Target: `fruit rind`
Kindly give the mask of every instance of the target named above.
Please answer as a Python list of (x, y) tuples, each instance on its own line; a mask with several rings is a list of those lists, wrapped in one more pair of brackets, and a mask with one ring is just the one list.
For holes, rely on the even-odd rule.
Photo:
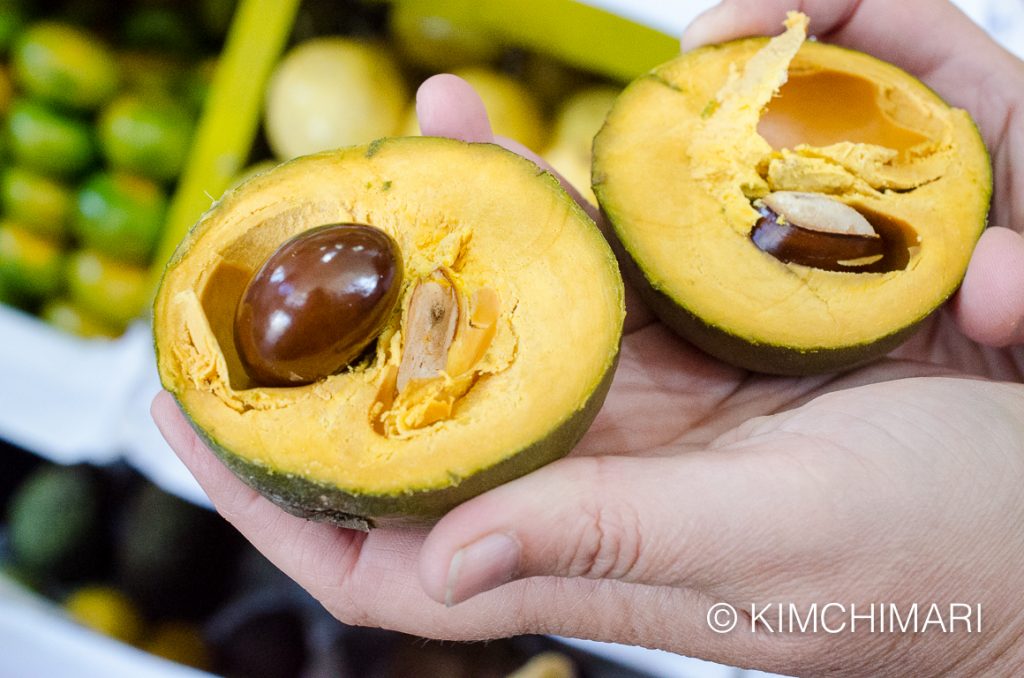
[[(720, 312), (724, 316), (748, 313), (750, 327), (737, 328), (692, 303), (696, 293), (681, 293), (666, 275), (663, 260), (654, 271), (645, 257), (654, 249), (675, 254), (678, 267), (690, 277), (708, 275), (700, 263), (675, 252), (666, 242), (651, 239), (656, 225), (672, 223), (667, 210), (636, 213), (634, 201), (627, 203), (625, 193), (610, 195), (609, 178), (616, 166), (607, 163), (608, 130), (626, 130), (625, 117), (617, 120), (613, 111), (595, 142), (595, 158), (592, 170), (592, 181), (603, 212), (611, 225), (624, 273), (662, 320), (682, 336), (712, 355), (737, 366), (761, 372), (791, 375), (811, 374), (851, 368), (887, 353), (909, 337), (919, 324), (955, 292), (960, 278), (937, 281), (921, 308), (904, 309), (905, 315), (890, 327), (872, 327), (858, 338), (856, 326), (850, 323), (839, 332), (825, 331), (829, 326), (822, 324), (814, 330), (818, 335), (803, 342), (795, 340), (775, 341), (765, 336), (759, 336), (755, 316), (746, 306), (735, 304), (736, 311)], [(991, 177), (988, 158), (976, 126), (963, 111), (950, 109), (967, 160), (955, 169), (964, 180), (959, 188), (973, 190), (968, 207), (960, 210), (967, 216), (958, 228), (963, 231), (963, 243), (951, 234), (932, 235), (910, 245), (926, 249), (934, 265), (936, 249), (950, 271), (965, 269), (971, 248), (985, 226), (985, 214), (991, 193)], [(700, 76), (686, 71), (683, 59), (721, 59), (727, 64), (739, 54), (748, 55), (767, 43), (767, 38), (752, 38), (698, 49), (659, 67), (629, 85), (619, 101), (646, 88), (664, 85), (659, 103), (674, 102), (689, 114), (693, 106), (699, 116), (707, 83), (700, 83)], [(804, 267), (776, 262), (758, 263), (758, 273), (744, 276), (742, 288), (733, 291), (736, 301), (744, 301), (745, 290), (756, 292), (755, 288), (768, 281), (761, 274), (788, 281), (817, 281), (828, 275), (851, 276), (840, 283), (848, 300), (858, 293), (854, 280), (859, 276), (868, 285), (874, 285), (870, 298), (879, 299), (878, 289), (903, 273), (817, 272)], [(861, 53), (818, 43), (807, 43), (804, 47), (812, 55), (806, 58), (815, 66), (827, 55), (834, 54), (837, 59), (853, 58), (893, 77), (910, 77), (895, 67)], [(813, 325), (809, 318), (784, 317), (779, 295), (774, 302), (764, 301), (761, 311), (773, 304), (780, 305), (772, 319), (791, 335)], [(698, 193), (698, 189), (687, 188), (689, 176), (676, 176), (676, 194), (661, 201), (666, 202)], [(944, 105), (936, 94), (919, 83), (912, 93), (928, 106)], [(614, 148), (615, 160), (621, 160), (631, 142), (634, 152), (642, 153), (646, 139), (631, 138)], [(671, 169), (646, 162), (647, 176), (668, 173)], [(725, 221), (726, 207), (719, 204), (720, 211), (705, 215), (709, 222)], [(749, 227), (755, 223), (752, 218), (744, 231), (734, 218), (728, 224), (744, 234), (745, 244), (749, 246)], [(890, 296), (885, 306), (892, 306), (909, 294), (924, 294), (919, 290)], [(671, 111), (665, 110), (647, 123), (671, 121)], [(687, 151), (674, 142), (671, 148), (676, 157), (685, 157)], [(866, 199), (863, 206), (874, 212), (878, 199)], [(700, 211), (691, 204), (686, 210), (687, 218), (693, 218)], [(724, 275), (725, 268), (713, 269), (709, 279)], [(846, 202), (860, 208), (860, 201), (846, 196)], [(680, 80), (666, 80), (666, 73), (674, 73)], [(853, 62), (844, 62), (841, 69), (852, 68)], [(740, 244), (740, 234), (728, 236)], [(885, 311), (880, 310), (876, 318), (886, 318)], [(645, 249), (637, 244), (647, 237)], [(687, 139), (680, 126), (679, 139)], [(892, 191), (893, 196), (900, 199), (901, 191)], [(914, 259), (907, 268), (911, 270), (918, 261)], [(692, 96), (691, 102), (683, 102), (685, 96)], [(838, 315), (837, 328), (844, 320)], [(638, 124), (637, 118), (630, 118), (634, 125)], [(642, 229), (634, 228), (639, 220)], [(743, 265), (733, 262), (734, 269)], [(691, 239), (699, 236), (687, 233)]]

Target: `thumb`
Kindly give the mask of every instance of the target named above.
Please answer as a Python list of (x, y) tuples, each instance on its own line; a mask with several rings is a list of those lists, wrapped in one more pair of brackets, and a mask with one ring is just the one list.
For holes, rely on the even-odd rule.
[(1024, 237), (1009, 228), (990, 227), (982, 235), (972, 256), (965, 278), (952, 306), (957, 321), (965, 335), (982, 344), (992, 346), (1006, 346), (1024, 343)]
[(469, 83), (453, 74), (439, 74), (429, 78), (420, 85), (416, 95), (416, 107), (418, 120), (422, 133), (427, 136), (447, 137), (468, 142), (492, 142), (494, 138), (485, 107), (481, 99)]
[(712, 454), (693, 453), (680, 457), (568, 457), (455, 508), (433, 528), (420, 553), (420, 579), (425, 591), (433, 598), (450, 606), (514, 580), (535, 576), (582, 577), (658, 585), (714, 586), (724, 570), (734, 571), (724, 560), (736, 563), (736, 545), (744, 540), (734, 527), (742, 524), (747, 535), (757, 519), (743, 511), (743, 519), (730, 520), (728, 516), (736, 513), (735, 492), (747, 482), (742, 471), (727, 470), (719, 452)]

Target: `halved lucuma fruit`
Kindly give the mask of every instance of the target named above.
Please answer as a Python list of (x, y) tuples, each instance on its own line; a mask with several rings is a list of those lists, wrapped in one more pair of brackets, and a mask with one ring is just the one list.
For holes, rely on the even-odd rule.
[[(201, 219), (168, 264), (154, 307), (154, 330), (161, 379), (205, 441), (240, 478), (287, 510), (306, 517), (362, 528), (383, 522), (434, 518), (463, 500), (568, 453), (589, 426), (610, 386), (624, 318), (623, 288), (614, 256), (598, 230), (551, 176), (528, 161), (496, 146), (425, 137), (397, 139), (301, 158), (254, 177), (227, 194)], [(355, 223), (381, 229), (397, 243), (404, 271), (399, 300), (372, 348), (341, 372), (302, 386), (264, 387), (252, 384), (238, 357), (232, 334), (236, 307), (247, 283), (266, 258), (291, 237), (325, 224)]]
[[(625, 254), (622, 266), (663, 321), (691, 342), (720, 359), (752, 370), (784, 374), (803, 374), (844, 369), (884, 354), (899, 344), (958, 287), (986, 219), (991, 190), (991, 170), (983, 141), (967, 112), (946, 105), (934, 92), (900, 69), (859, 52), (805, 40), (807, 17), (792, 13), (783, 34), (773, 39), (753, 38), (695, 50), (657, 68), (632, 83), (618, 99), (594, 144), (593, 181), (595, 192)], [(884, 243), (884, 259), (844, 261), (834, 239), (815, 237), (792, 243), (798, 256), (760, 247), (753, 236), (766, 198), (781, 192), (812, 194), (847, 205), (860, 212)]]

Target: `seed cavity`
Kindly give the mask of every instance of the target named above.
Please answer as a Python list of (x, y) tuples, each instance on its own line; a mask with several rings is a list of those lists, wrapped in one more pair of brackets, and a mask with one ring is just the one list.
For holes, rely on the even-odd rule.
[(751, 231), (751, 239), (758, 248), (785, 263), (792, 263), (836, 272), (877, 272), (884, 267), (892, 244), (879, 234), (867, 218), (851, 206), (824, 194), (787, 191), (778, 191), (752, 203), (761, 215)]
[(400, 437), (451, 417), (457, 401), (468, 393), (481, 375), (480, 366), (495, 336), (501, 313), (500, 297), (495, 290), (482, 287), (468, 294), (452, 269), (440, 267), (415, 284), (401, 325), (402, 343), (400, 359), (387, 367), (370, 411), (370, 418), (375, 431), (382, 435)]

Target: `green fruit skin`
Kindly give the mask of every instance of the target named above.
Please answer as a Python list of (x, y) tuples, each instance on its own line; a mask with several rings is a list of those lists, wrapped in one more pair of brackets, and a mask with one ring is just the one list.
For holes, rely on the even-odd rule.
[(90, 110), (102, 104), (116, 91), (119, 81), (117, 65), (111, 53), (96, 37), (81, 29), (65, 24), (53, 22), (41, 22), (29, 27), (15, 45), (12, 61), (17, 82), (32, 95), (57, 105), (82, 110)]
[(134, 173), (160, 181), (172, 180), (180, 173), (187, 155), (192, 132), (192, 120), (187, 110), (170, 100), (145, 99), (136, 95), (128, 94), (115, 100), (103, 111), (98, 124), (98, 133), (103, 154), (113, 168)]
[(189, 412), (179, 403), (196, 433), (234, 473), (250, 486), (289, 513), (310, 520), (330, 523), (344, 528), (364, 530), (387, 525), (426, 524), (434, 521), (459, 504), (490, 489), (524, 475), (564, 456), (578, 443), (598, 413), (610, 388), (618, 358), (618, 353), (585, 404), (566, 418), (544, 438), (528, 445), (488, 468), (482, 470), (446, 488), (384, 495), (352, 494), (330, 485), (315, 482), (296, 475), (280, 473), (262, 465), (255, 464), (223, 447), (205, 431), (195, 424)]
[(129, 174), (104, 172), (93, 176), (82, 186), (77, 196), (75, 216), (73, 222), (74, 232), (84, 245), (121, 261), (142, 265), (147, 263), (159, 238), (166, 214), (167, 201), (163, 188), (150, 180)]
[(118, 262), (93, 251), (81, 250), (70, 255), (67, 267), (67, 283), (71, 299), (81, 308), (111, 326), (114, 331), (119, 331), (144, 311), (149, 300), (149, 278), (147, 269)]
[(16, 564), (32, 574), (54, 574), (63, 573), (74, 567), (83, 549), (87, 548), (96, 530), (100, 506), (96, 484), (86, 469), (78, 467), (46, 466), (28, 478), (12, 498), (7, 511), (10, 545)]
[(124, 22), (122, 33), (122, 44), (132, 48), (175, 53), (186, 55), (193, 53), (196, 48), (194, 31), (181, 10), (172, 6), (142, 6), (132, 11)]
[(13, 104), (8, 118), (6, 132), (13, 157), (20, 164), (41, 173), (58, 177), (66, 177), (78, 174), (89, 167), (95, 159), (96, 151), (90, 126), (82, 120), (56, 112), (40, 102), (29, 100), (19, 100)]
[(41, 235), (56, 240), (61, 240), (67, 235), (67, 225), (72, 206), (72, 196), (70, 190), (61, 182), (25, 168), (11, 167), (0, 176), (0, 200), (6, 216), (17, 221)]
[(624, 276), (639, 293), (641, 298), (663, 323), (683, 338), (710, 355), (722, 361), (751, 371), (788, 376), (803, 376), (852, 369), (888, 353), (907, 340), (918, 328), (923, 319), (870, 343), (840, 348), (805, 350), (788, 347), (754, 343), (705, 322), (651, 283), (645, 276), (637, 263), (614, 237), (613, 248), (618, 256)]
[(64, 256), (59, 246), (50, 240), (40, 237), (24, 227), (9, 221), (1, 221), (0, 226), (0, 284), (13, 303), (24, 305), (57, 294), (63, 286)]

